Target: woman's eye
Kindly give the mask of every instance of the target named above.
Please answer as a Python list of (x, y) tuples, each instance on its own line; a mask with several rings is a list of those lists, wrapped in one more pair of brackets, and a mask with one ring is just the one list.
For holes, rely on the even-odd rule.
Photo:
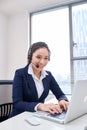
[(45, 57), (47, 58), (43, 58), (46, 60), (48, 60), (48, 57)]
[(40, 56), (36, 56), (37, 59), (41, 59), (48, 60), (48, 57), (43, 58)]
[(41, 59), (41, 57), (40, 56), (36, 56), (36, 58)]

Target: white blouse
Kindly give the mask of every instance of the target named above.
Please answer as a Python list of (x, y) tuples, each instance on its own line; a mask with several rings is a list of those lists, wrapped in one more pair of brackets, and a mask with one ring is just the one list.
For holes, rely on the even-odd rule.
[(42, 78), (43, 80), (46, 76), (47, 75), (48, 75), (46, 71), (44, 70), (42, 70), (40, 79), (37, 78), (34, 73), (32, 68), (32, 64), (30, 64), (28, 68), (28, 74), (31, 74), (34, 80), (36, 87), (38, 95), (38, 97), (39, 99), (42, 94), (44, 90), (43, 83), (42, 82)]

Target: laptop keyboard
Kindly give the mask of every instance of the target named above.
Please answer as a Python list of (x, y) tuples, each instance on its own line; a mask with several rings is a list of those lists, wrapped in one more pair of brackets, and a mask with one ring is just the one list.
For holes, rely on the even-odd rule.
[(64, 112), (60, 113), (62, 114), (57, 114), (51, 115), (53, 114), (48, 114), (48, 116), (57, 118), (58, 119), (64, 119), (66, 114), (65, 110)]

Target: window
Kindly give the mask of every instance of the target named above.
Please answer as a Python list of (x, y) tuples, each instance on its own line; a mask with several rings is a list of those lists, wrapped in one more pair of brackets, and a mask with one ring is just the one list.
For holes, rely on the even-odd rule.
[(72, 18), (73, 34), (73, 58), (72, 62), (73, 62), (74, 77), (73, 77), (75, 82), (75, 80), (78, 80), (83, 79), (87, 79), (87, 4), (80, 4), (82, 5), (77, 5), (72, 7)]
[[(81, 59), (78, 60), (79, 57), (78, 56), (81, 55), (82, 51), (81, 51), (82, 49), (84, 54), (86, 54), (81, 56), (87, 56), (87, 47), (85, 50), (85, 47), (87, 43), (87, 31), (86, 33), (87, 27), (87, 23), (86, 25), (87, 17), (87, 4), (82, 4), (81, 3), (82, 7), (78, 7), (81, 5), (69, 5), (52, 9), (46, 10), (31, 14), (31, 44), (38, 41), (43, 41), (47, 43), (51, 51), (51, 59), (46, 68), (44, 69), (50, 70), (53, 74), (59, 84), (61, 88), (66, 94), (70, 94), (72, 90), (72, 85), (70, 85), (76, 81), (76, 80), (81, 79), (87, 78), (87, 76), (85, 73), (86, 70), (87, 72), (86, 65), (87, 61), (85, 59), (84, 61), (84, 57), (80, 57)], [(83, 37), (85, 37), (85, 40), (83, 40), (85, 42), (83, 46), (80, 42), (77, 53), (77, 42), (80, 41), (82, 42), (82, 36)], [(72, 29), (72, 35), (70, 35), (71, 30), (69, 29)], [(84, 23), (86, 27), (85, 26), (82, 30)], [(70, 24), (70, 22), (72, 19), (72, 24)], [(81, 34), (79, 36), (79, 30)], [(80, 26), (80, 22), (81, 22), (81, 25), (83, 26)], [(82, 23), (81, 21), (78, 20), (82, 20)], [(73, 40), (73, 41), (71, 40), (72, 38)], [(85, 5), (85, 9), (84, 7)], [(77, 57), (77, 61), (76, 59)], [(85, 69), (84, 67), (85, 65)]]

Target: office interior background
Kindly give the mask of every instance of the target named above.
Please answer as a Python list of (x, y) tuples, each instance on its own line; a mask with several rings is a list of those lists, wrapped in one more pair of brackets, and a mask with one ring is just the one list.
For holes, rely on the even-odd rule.
[[(27, 64), (27, 54), (30, 43), (31, 44), (38, 41), (43, 41), (47, 43), (50, 48), (51, 52), (51, 59), (46, 69), (51, 70), (62, 89), (66, 94), (70, 94), (73, 90), (73, 84), (78, 80), (83, 79), (87, 79), (87, 1), (85, 0), (31, 0), (33, 1), (25, 0), (0, 0), (0, 80), (13, 80), (14, 74), (16, 69), (23, 67)], [(2, 103), (7, 102), (12, 100), (12, 85), (0, 85), (0, 103)]]

